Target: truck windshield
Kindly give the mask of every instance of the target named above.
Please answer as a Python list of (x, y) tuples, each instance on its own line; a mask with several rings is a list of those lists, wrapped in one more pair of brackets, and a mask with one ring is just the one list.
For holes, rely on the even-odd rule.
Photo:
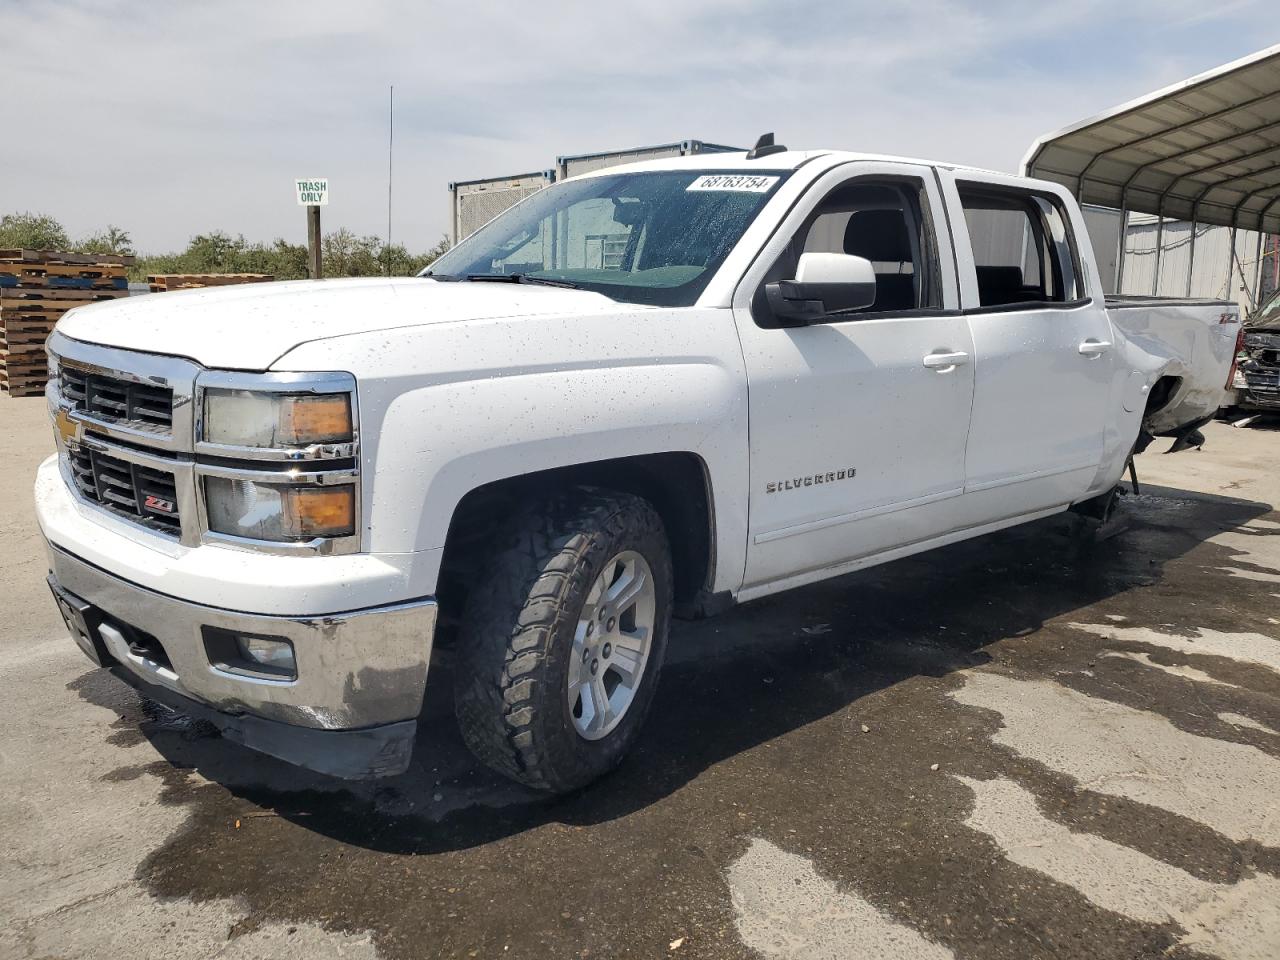
[(1280, 326), (1280, 291), (1278, 291), (1257, 310), (1257, 311), (1248, 318), (1245, 325), (1254, 327), (1269, 326)]
[(595, 291), (619, 301), (670, 306), (692, 306), (732, 247), (791, 171), (767, 170), (749, 172), (696, 170), (607, 175), (571, 181), (545, 189), (500, 216), (434, 262), (421, 276), (466, 280), (508, 277), (550, 282)]

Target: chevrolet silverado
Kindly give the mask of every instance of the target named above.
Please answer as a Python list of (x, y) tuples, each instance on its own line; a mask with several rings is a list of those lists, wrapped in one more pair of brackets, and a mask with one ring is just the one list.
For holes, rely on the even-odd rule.
[(156, 700), (216, 723), (230, 740), (318, 771), (354, 779), (405, 771), (419, 727), (433, 647), (452, 648), (456, 716), (467, 744), (488, 765), (538, 789), (572, 791), (611, 769), (636, 739), (657, 687), (673, 614), (692, 616), (1071, 509), (1105, 517), (1132, 453), (1157, 435), (1184, 441), (1217, 410), (1231, 377), (1240, 317), (1230, 301), (1106, 300), (1078, 204), (1055, 184), (928, 161), (771, 146), (765, 140), (750, 152), (664, 159), (594, 172), (542, 189), (459, 244), (418, 277), (292, 282), (138, 297), (71, 310), (51, 336), (48, 404), (58, 449), (39, 469), (35, 492), (55, 600), (83, 652)]

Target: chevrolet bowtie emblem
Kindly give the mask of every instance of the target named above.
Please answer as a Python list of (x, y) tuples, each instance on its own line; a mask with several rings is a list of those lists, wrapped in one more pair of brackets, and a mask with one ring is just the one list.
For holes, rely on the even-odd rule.
[(64, 445), (77, 443), (83, 438), (83, 425), (71, 418), (68, 409), (60, 407), (55, 417), (55, 428)]

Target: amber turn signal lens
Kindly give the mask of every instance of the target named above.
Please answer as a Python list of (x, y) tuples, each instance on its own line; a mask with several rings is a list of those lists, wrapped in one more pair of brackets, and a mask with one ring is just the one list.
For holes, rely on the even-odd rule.
[(349, 395), (340, 393), (289, 397), (283, 399), (281, 411), (281, 440), (287, 444), (327, 443), (349, 441), (354, 436)]
[(355, 495), (354, 486), (347, 485), (332, 487), (300, 487), (288, 488), (285, 492), (285, 511), (294, 534), (302, 538), (347, 536), (354, 533), (355, 505)]

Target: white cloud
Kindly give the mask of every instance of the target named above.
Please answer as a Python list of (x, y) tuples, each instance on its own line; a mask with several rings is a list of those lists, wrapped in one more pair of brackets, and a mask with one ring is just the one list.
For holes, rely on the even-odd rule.
[(76, 234), (112, 222), (128, 228), (147, 251), (179, 247), (191, 233), (219, 227), (259, 238), (305, 236), (290, 184), (294, 175), (328, 175), (333, 193), (325, 225), (379, 233), (385, 228), (387, 86), (397, 86), (395, 235), (416, 247), (428, 246), (446, 229), (446, 182), (549, 167), (557, 155), (689, 138), (747, 145), (768, 128), (790, 145), (904, 153), (1012, 170), (1034, 136), (1249, 51), (1253, 34), (1239, 26), (1264, 15), (1265, 3), (1239, 4), (1203, 23), (1200, 0), (1135, 0), (1118, 13), (1114, 3), (1031, 5), (1011, 0), (765, 3), (760, 0), (659, 0), (627, 6), (570, 2), (461, 4), (306, 2), (29, 3), (0, 0), (5, 42), (0, 78), (10, 113), (0, 160), (0, 210), (31, 209), (53, 213)]

